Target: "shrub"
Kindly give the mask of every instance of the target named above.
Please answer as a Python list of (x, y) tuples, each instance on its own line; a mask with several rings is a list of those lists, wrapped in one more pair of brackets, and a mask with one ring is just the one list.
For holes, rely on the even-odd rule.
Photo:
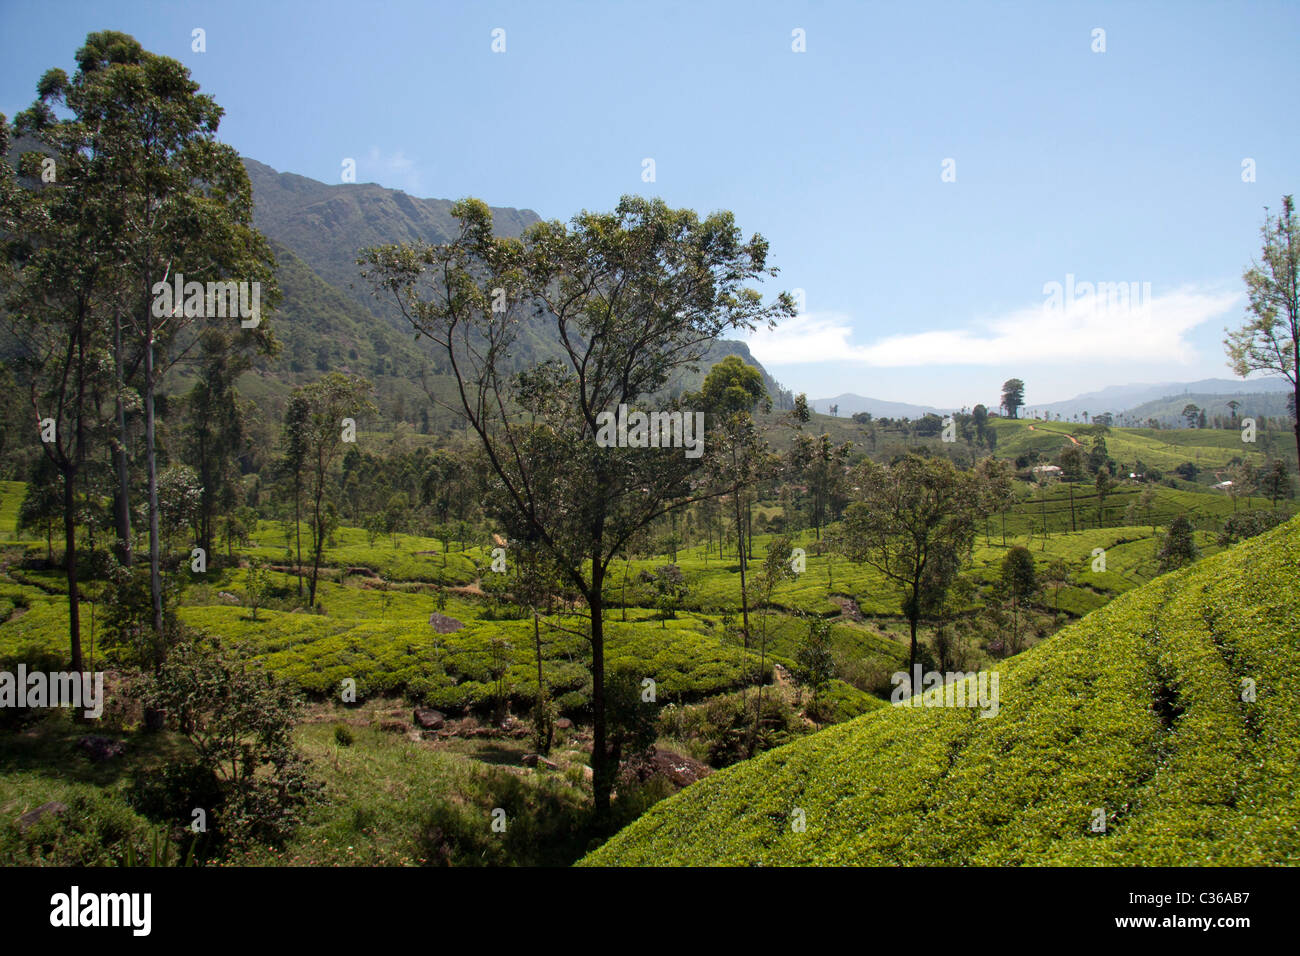
[(149, 705), (166, 713), (195, 748), (195, 770), (175, 769), (177, 782), (212, 776), (221, 792), (220, 837), (235, 843), (255, 842), (279, 845), (293, 832), (317, 788), (307, 775), (307, 766), (291, 737), (293, 722), (301, 703), (289, 686), (271, 676), (241, 653), (230, 652), (215, 640), (187, 639), (173, 649), (148, 694)]
[(1231, 514), (1226, 520), (1217, 540), (1222, 547), (1253, 537), (1271, 529), (1284, 522), (1287, 516), (1281, 513), (1268, 511), (1250, 511)]
[(1159, 556), (1159, 569), (1161, 573), (1181, 567), (1196, 560), (1199, 554), (1195, 541), (1193, 528), (1187, 516), (1179, 515), (1171, 524), (1167, 530)]

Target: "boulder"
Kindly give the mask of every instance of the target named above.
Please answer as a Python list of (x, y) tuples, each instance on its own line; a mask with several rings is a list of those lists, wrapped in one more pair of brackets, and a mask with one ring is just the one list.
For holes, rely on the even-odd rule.
[(445, 634), (454, 632), (466, 627), (463, 623), (446, 615), (435, 612), (429, 616), (429, 623), (438, 634)]
[(48, 815), (59, 817), (68, 811), (67, 805), (57, 801), (50, 801), (19, 816), (14, 823), (22, 833)]
[(570, 718), (561, 717), (555, 721), (554, 726), (556, 730), (569, 730), (573, 728), (573, 722)]
[(551, 770), (558, 770), (559, 768), (557, 764), (535, 753), (530, 753), (523, 756), (522, 761), (524, 765), (528, 767), (543, 768)]
[(445, 724), (445, 715), (439, 711), (430, 709), (416, 708), (413, 713), (414, 722), (424, 730), (437, 730), (443, 728)]
[(88, 735), (80, 738), (77, 742), (77, 746), (94, 762), (102, 762), (122, 755), (126, 750), (126, 745), (123, 741), (96, 735)]

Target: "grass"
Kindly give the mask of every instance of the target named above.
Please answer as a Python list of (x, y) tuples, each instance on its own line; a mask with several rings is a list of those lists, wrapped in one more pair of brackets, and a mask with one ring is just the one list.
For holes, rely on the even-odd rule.
[[(335, 745), (332, 723), (326, 721), (301, 725), (294, 735), (325, 787), (326, 801), (317, 807), (286, 846), (278, 850), (257, 849), (227, 861), (235, 865), (375, 866), (440, 864), (455, 865), (566, 865), (582, 853), (590, 837), (583, 835), (589, 823), (586, 794), (562, 773), (520, 770), (521, 751), (511, 754), (510, 769), (454, 752), (440, 752), (423, 743), (368, 727), (354, 727), (355, 742), (346, 748)], [(493, 830), (493, 810), (504, 810), (504, 831)]]

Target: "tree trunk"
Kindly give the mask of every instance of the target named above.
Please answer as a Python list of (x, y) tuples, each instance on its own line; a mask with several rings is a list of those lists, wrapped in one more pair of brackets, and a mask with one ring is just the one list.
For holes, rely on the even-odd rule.
[(740, 566), (744, 647), (748, 649), (749, 627), (746, 574), (747, 564), (745, 552), (744, 533), (740, 504), (740, 494), (738, 490), (734, 498), (738, 539), (738, 555)]
[(537, 665), (537, 676), (538, 688), (537, 707), (538, 741), (543, 755), (548, 756), (551, 749), (553, 737), (553, 724), (545, 713), (546, 694), (544, 682), (542, 651), (538, 613), (535, 607), (533, 613), (535, 649)]
[(1297, 384), (1293, 391), (1293, 398), (1295, 414), (1295, 432), (1298, 460), (1300, 460), (1300, 372), (1297, 372)]
[[(758, 687), (757, 704), (754, 728), (749, 748), (751, 757), (756, 753), (762, 714), (764, 683), (766, 637), (766, 611), (759, 611), (762, 623), (760, 640), (761, 644), (760, 667), (758, 673)], [(762, 607), (766, 608), (767, 604), (765, 600)]]
[(161, 647), (163, 636), (162, 586), (161, 582), (159, 514), (155, 438), (154, 359), (152, 312), (146, 311), (145, 373), (146, 454), (149, 506), (149, 520), (150, 578), (153, 609), (153, 627)]
[(321, 506), (320, 496), (318, 494), (314, 512), (314, 545), (313, 564), (309, 584), (309, 607), (314, 609), (320, 563), (322, 558), (324, 531), (322, 520), (320, 516)]
[(753, 559), (753, 542), (752, 518), (753, 502), (747, 498), (746, 503), (746, 533), (747, 553), (748, 559)]
[(622, 606), (622, 621), (627, 622), (626, 586), (630, 569), (630, 551), (625, 562), (625, 571), (622, 584), (621, 595), (620, 601)]
[(121, 315), (115, 311), (114, 320), (114, 344), (117, 393), (115, 407), (119, 446), (114, 455), (116, 470), (117, 486), (114, 505), (117, 536), (116, 557), (123, 567), (130, 568), (133, 564), (133, 553), (131, 529), (129, 477), (128, 460), (128, 438), (124, 403), (121, 392), (125, 387), (123, 373)]
[(593, 726), (592, 768), (593, 772), (593, 799), (595, 816), (598, 826), (609, 819), (610, 799), (617, 767), (611, 767), (607, 742), (603, 621), (603, 569), (600, 562), (600, 548), (595, 547), (592, 554), (592, 573), (591, 588), (587, 595), (591, 620), (592, 664), (593, 690), (592, 694)]
[[(301, 539), (301, 479), (300, 472), (295, 474), (295, 531), (297, 556), (295, 569), (298, 583), (298, 595), (300, 599), (303, 594)], [(446, 545), (444, 541), (444, 567), (446, 566), (445, 551)]]
[(70, 670), (78, 672), (82, 670), (82, 654), (80, 636), (80, 615), (77, 567), (75, 494), (74, 489), (75, 468), (69, 467), (63, 471), (64, 495), (65, 566), (68, 587), (69, 627), (71, 651)]
[[(918, 655), (918, 616), (914, 613), (910, 613), (908, 617), (910, 632), (910, 640), (909, 675), (914, 674)], [(919, 693), (919, 689), (913, 688), (913, 693)]]

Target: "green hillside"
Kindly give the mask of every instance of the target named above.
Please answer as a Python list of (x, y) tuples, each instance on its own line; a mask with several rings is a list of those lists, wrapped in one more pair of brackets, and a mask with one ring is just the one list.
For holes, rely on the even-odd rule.
[[(1239, 458), (1261, 467), (1270, 456), (1282, 457), (1294, 468), (1296, 453), (1293, 435), (1289, 431), (1259, 432), (1254, 443), (1243, 442), (1239, 430), (1211, 429), (1176, 429), (1110, 428), (1104, 435), (1109, 455), (1123, 466), (1130, 467), (1141, 461), (1146, 467), (1168, 472), (1185, 462), (1192, 462), (1201, 469), (1210, 471), (1227, 467), (1233, 458)], [(1072, 438), (1087, 452), (1098, 427), (1076, 423), (1004, 419), (990, 421), (998, 433), (997, 457), (1015, 458), (1035, 450), (1044, 458), (1053, 460)]]
[(1126, 419), (1136, 422), (1144, 422), (1153, 417), (1166, 427), (1183, 427), (1185, 423), (1182, 412), (1188, 404), (1196, 404), (1210, 418), (1221, 417), (1230, 420), (1234, 412), (1227, 403), (1234, 400), (1238, 406), (1235, 413), (1239, 418), (1265, 416), (1283, 418), (1289, 418), (1288, 393), (1283, 391), (1257, 392), (1243, 391), (1229, 394), (1185, 393), (1143, 403), (1125, 411)]
[[(1136, 589), (1000, 667), (1000, 712), (986, 720), (963, 708), (884, 708), (711, 776), (662, 802), (583, 861), (588, 865), (1029, 864), (1074, 865), (1256, 865), (1300, 862), (1300, 688), (1293, 679), (1300, 666), (1300, 518), (1285, 526)], [(1106, 816), (1105, 833), (1093, 831), (1101, 811)], [(796, 833), (799, 811), (807, 826)]]

